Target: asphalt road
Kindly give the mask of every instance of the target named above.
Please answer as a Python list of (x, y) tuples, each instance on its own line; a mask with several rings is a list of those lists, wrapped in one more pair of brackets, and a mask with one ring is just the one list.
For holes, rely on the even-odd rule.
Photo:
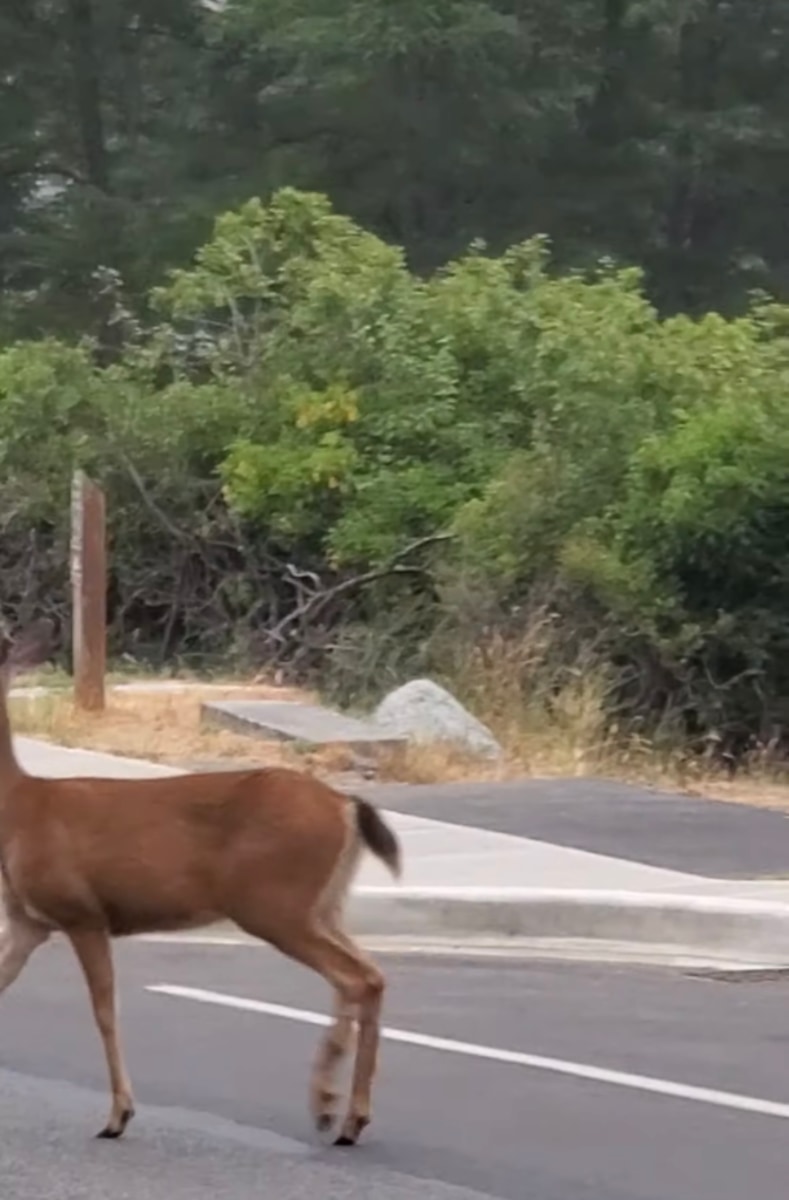
[(468, 826), (477, 827), (640, 862), (664, 868), (720, 878), (743, 879), (775, 875), (789, 876), (789, 813), (654, 791), (613, 781), (589, 779), (554, 779), (410, 786), (396, 784), (367, 786), (364, 790), (375, 802), (397, 811)]
[[(402, 1032), (383, 1046), (374, 1124), (354, 1151), (323, 1148), (311, 1136), (305, 1112), (306, 1078), (319, 1030), (303, 1018), (328, 1011), (323, 983), (263, 948), (130, 944), (119, 947), (123, 1026), (139, 1104), (138, 1116), (121, 1144), (91, 1140), (105, 1115), (104, 1069), (80, 977), (64, 946), (46, 946), (3, 1000), (0, 1040), (0, 1175), (3, 1200), (158, 1200), (244, 1200), (276, 1195), (277, 1200), (398, 1200), (419, 1195), (432, 1200), (743, 1200), (784, 1200), (789, 1176), (789, 981), (722, 983), (656, 970), (582, 965), (388, 958), (387, 1026)], [(206, 1001), (206, 993), (282, 1007), (285, 1013), (242, 1011)], [(152, 985), (198, 990), (204, 1001), (147, 990)], [(582, 1077), (589, 1066), (631, 1074), (626, 1080)], [(689, 1099), (676, 1084), (712, 1089)], [(778, 1102), (777, 1112), (759, 1111), (759, 1101)], [(743, 1112), (729, 1094), (745, 1095)], [(667, 1095), (648, 1090), (654, 1078)]]

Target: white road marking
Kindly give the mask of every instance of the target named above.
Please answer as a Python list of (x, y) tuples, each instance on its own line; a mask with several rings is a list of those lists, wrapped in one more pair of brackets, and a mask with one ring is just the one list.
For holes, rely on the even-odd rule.
[(185, 934), (166, 934), (144, 934), (135, 936), (132, 940), (152, 944), (161, 944), (179, 946), (247, 946), (257, 949), (264, 948), (263, 942), (243, 934), (199, 934), (195, 935)]
[[(475, 1058), (539, 1070), (674, 1098), (699, 1102), (718, 1107), (789, 1120), (789, 1104), (637, 1074), (619, 1071), (576, 1062), (487, 1046), (410, 1031), (384, 1027), (381, 1037), (393, 1042)], [(331, 1018), (320, 1013), (204, 989), (165, 984), (147, 985), (146, 990), (152, 993), (281, 1018), (304, 1024), (326, 1027), (331, 1024)]]

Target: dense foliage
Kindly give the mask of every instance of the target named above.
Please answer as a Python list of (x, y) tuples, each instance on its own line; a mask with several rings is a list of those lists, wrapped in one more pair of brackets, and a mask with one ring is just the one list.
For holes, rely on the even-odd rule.
[(611, 717), (683, 734), (779, 737), (787, 724), (789, 625), (789, 313), (783, 308), (789, 244), (781, 203), (789, 159), (789, 11), (776, 0), (576, 0), (560, 5), (542, 0), (214, 0), (25, 0), (0, 12), (0, 557), (5, 612), (68, 611), (67, 517), (71, 470), (81, 464), (107, 486), (113, 543), (110, 605), (114, 651), (161, 660), (239, 658), (329, 677), (343, 697), (381, 688), (410, 670), (450, 671), (450, 649), (497, 634), (515, 648), (539, 608), (559, 631), (555, 652), (570, 667), (582, 652), (611, 671)]
[(212, 238), (151, 297), (156, 324), (136, 325), (115, 290), (115, 323), (127, 329), (123, 355), (98, 366), (90, 348), (51, 340), (17, 342), (0, 356), (0, 444), (5, 462), (3, 564), (7, 604), (64, 604), (68, 486), (73, 465), (84, 465), (108, 487), (114, 537), (112, 610), (117, 645), (141, 653), (246, 654), (309, 671), (356, 655), (349, 686), (382, 686), (401, 671), (430, 659), (432, 639), (454, 622), (478, 633), (491, 622), (517, 640), (519, 615), (531, 596), (546, 593), (570, 645), (593, 639), (598, 656), (621, 670), (617, 704), (686, 729), (721, 727), (769, 734), (785, 720), (788, 576), (784, 537), (789, 525), (788, 313), (778, 304), (756, 303), (743, 317), (660, 317), (644, 295), (639, 271), (602, 265), (594, 274), (554, 273), (544, 241), (532, 238), (494, 257), (475, 249), (426, 278), (408, 271), (402, 253), (335, 212), (324, 197), (284, 188), (266, 205), (255, 199), (218, 219)]
[(436, 0), (9, 0), (0, 11), (0, 278), (5, 326), (22, 333), (94, 330), (113, 343), (104, 288), (93, 276), (98, 265), (120, 270), (137, 305), (160, 278), (162, 264), (185, 264), (218, 213), (286, 184), (329, 195), (336, 207), (406, 252), (411, 266), (433, 269), (483, 236), (497, 252), (536, 233), (550, 235), (559, 263), (578, 265), (608, 255), (644, 266), (649, 294), (663, 310), (738, 310), (753, 287), (787, 290), (789, 243), (782, 202), (789, 189), (789, 8), (778, 0)]

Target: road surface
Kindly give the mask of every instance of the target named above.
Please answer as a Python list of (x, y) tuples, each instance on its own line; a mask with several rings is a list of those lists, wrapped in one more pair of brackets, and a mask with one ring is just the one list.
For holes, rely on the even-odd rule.
[(252, 1200), (403, 1200), (417, 1196), (438, 1200), (785, 1200), (789, 1170), (789, 979), (725, 983), (662, 970), (569, 964), (382, 957), (391, 982), (385, 1022), (394, 1033), (383, 1045), (374, 1124), (355, 1150), (324, 1149), (311, 1136), (305, 1110), (308, 1070), (318, 1035), (313, 1015), (328, 1011), (325, 986), (305, 971), (258, 947), (139, 943), (119, 945), (123, 1027), (140, 1110), (124, 1142), (92, 1141), (106, 1113), (104, 1069), (81, 980), (65, 946), (44, 947), (0, 1005), (0, 1173), (3, 1200)]

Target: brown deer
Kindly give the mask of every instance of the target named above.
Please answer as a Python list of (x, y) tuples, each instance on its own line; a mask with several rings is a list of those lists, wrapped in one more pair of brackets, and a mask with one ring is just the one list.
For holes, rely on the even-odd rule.
[(333, 1128), (337, 1110), (336, 1074), (359, 1024), (349, 1107), (335, 1139), (337, 1145), (354, 1145), (370, 1120), (372, 1082), (376, 1066), (385, 977), (342, 929), (342, 907), (365, 846), (399, 876), (400, 848), (394, 834), (371, 805), (307, 775), (283, 768), (240, 770), (149, 779), (76, 778), (50, 779), (27, 775), (14, 756), (7, 705), (7, 689), (16, 673), (44, 662), (50, 653), (52, 625), (40, 620), (0, 647), (0, 864), (4, 925), (0, 937), (0, 993), (16, 979), (32, 952), (58, 930), (69, 940), (84, 972), (106, 1056), (112, 1095), (111, 1116), (98, 1137), (119, 1138), (134, 1114), (133, 1096), (118, 1033), (111, 938), (149, 932), (185, 930), (227, 919), (325, 977), (335, 994), (334, 1023), (321, 1042), (310, 1082), (310, 1109), (317, 1128), (324, 1133)]

